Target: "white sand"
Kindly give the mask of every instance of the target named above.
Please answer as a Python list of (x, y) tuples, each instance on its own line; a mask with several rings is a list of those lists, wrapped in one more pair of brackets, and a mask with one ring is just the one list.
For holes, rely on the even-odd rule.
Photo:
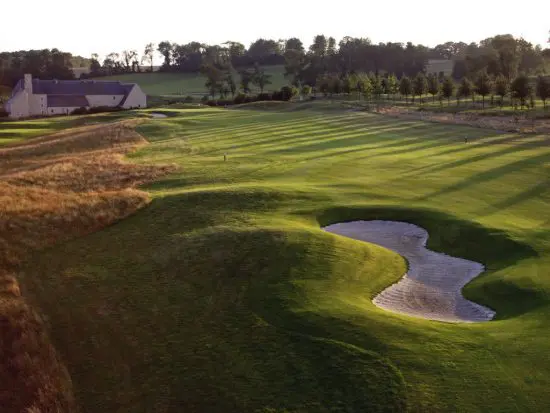
[(164, 114), (151, 112), (151, 114), (150, 112), (151, 117), (156, 118), (167, 118), (167, 115)]
[(471, 280), (484, 271), (484, 266), (479, 263), (431, 251), (425, 247), (428, 237), (427, 231), (415, 225), (403, 222), (383, 221), (375, 220), (373, 221), (358, 221), (331, 225), (324, 228), (328, 232), (376, 244), (396, 252), (406, 258), (409, 264), (409, 270), (400, 281), (384, 290), (372, 300), (375, 305), (386, 310), (432, 320), (451, 322), (478, 322), (491, 320), (496, 313), (485, 307), (465, 299), (461, 293), (462, 288)]

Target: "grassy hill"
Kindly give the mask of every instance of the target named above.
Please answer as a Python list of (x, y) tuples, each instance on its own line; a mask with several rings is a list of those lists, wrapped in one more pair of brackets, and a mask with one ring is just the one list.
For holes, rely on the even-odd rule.
[[(123, 82), (138, 83), (147, 95), (165, 96), (180, 95), (182, 96), (193, 95), (200, 97), (208, 93), (207, 89), (204, 85), (206, 80), (201, 74), (185, 73), (168, 73), (156, 72), (148, 73), (126, 74), (97, 78), (101, 80), (115, 80)], [(278, 90), (289, 82), (284, 78), (284, 66), (264, 66), (266, 73), (271, 75), (271, 79), (272, 84), (267, 86), (265, 90)], [(239, 81), (238, 73), (235, 71), (235, 80)]]
[[(83, 412), (403, 412), (539, 412), (549, 406), (549, 320), (550, 222), (547, 164), (550, 160), (549, 136), (503, 134), (478, 128), (398, 120), (372, 114), (342, 110), (338, 105), (320, 104), (269, 103), (228, 110), (210, 108), (167, 110), (169, 118), (151, 121), (138, 129), (152, 143), (129, 156), (133, 163), (176, 163), (181, 171), (146, 187), (153, 197), (151, 204), (131, 217), (107, 229), (35, 255), (24, 270), (23, 285), (48, 318), (54, 340), (68, 366)], [(429, 248), (484, 263), (488, 271), (465, 288), (466, 296), (497, 311), (496, 321), (472, 325), (432, 322), (385, 312), (372, 305), (371, 297), (401, 277), (406, 265), (398, 255), (379, 247), (326, 233), (319, 226), (342, 221), (373, 218), (409, 221), (425, 227), (430, 233)]]

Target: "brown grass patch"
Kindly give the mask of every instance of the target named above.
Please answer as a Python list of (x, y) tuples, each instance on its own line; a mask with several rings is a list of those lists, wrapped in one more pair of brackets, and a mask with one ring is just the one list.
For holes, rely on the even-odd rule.
[(504, 132), (538, 134), (545, 134), (550, 133), (550, 120), (546, 119), (539, 119), (533, 120), (522, 114), (515, 116), (482, 115), (474, 113), (450, 113), (440, 112), (418, 111), (396, 106), (379, 108), (377, 112), (385, 115), (408, 120), (421, 120), (440, 123), (463, 125), (500, 131)]
[(34, 139), (19, 145), (0, 149), (0, 404), (3, 412), (68, 412), (76, 409), (69, 375), (49, 341), (44, 324), (38, 314), (24, 301), (15, 277), (18, 267), (29, 253), (65, 240), (93, 232), (128, 216), (149, 202), (148, 194), (133, 188), (173, 171), (173, 166), (155, 166), (130, 164), (124, 161), (123, 155), (147, 142), (133, 129), (135, 121), (105, 125), (97, 125), (64, 131), (47, 137)]

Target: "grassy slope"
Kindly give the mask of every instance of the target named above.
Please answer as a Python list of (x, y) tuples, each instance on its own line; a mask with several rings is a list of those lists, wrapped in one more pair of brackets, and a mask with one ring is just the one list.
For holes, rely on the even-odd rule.
[[(150, 207), (108, 229), (36, 256), (25, 271), (24, 284), (51, 321), (54, 339), (67, 362), (84, 411), (129, 412), (252, 412), (266, 406), (297, 411), (403, 411), (463, 411), (536, 412), (549, 405), (548, 317), (550, 218), (547, 207), (550, 152), (547, 137), (502, 135), (479, 129), (394, 120), (363, 113), (316, 110), (316, 104), (303, 111), (186, 110), (180, 116), (151, 122), (140, 129), (154, 144), (131, 156), (137, 162), (178, 162), (183, 172), (150, 186), (154, 199)], [(452, 325), (409, 318), (378, 310), (369, 299), (402, 275), (406, 264), (397, 256), (380, 248), (322, 232), (318, 225), (356, 218), (401, 219), (419, 223), (431, 232), (430, 247), (487, 263), (488, 272), (465, 289), (468, 296), (497, 310), (498, 320), (480, 325)], [(462, 143), (467, 132), (471, 143)]]
[(82, 116), (78, 115), (64, 116), (15, 121), (9, 120), (2, 120), (0, 123), (0, 146), (8, 144), (12, 144), (20, 142), (26, 139), (47, 135), (57, 131), (64, 130), (68, 128), (93, 124), (109, 122), (129, 117), (133, 117), (137, 114), (133, 111), (124, 111), (122, 112), (116, 112), (90, 115)]
[[(208, 93), (205, 85), (205, 77), (199, 74), (185, 73), (165, 73), (155, 72), (153, 73), (126, 74), (97, 78), (100, 80), (116, 80), (124, 82), (138, 83), (144, 92), (150, 95), (195, 95), (202, 96)], [(284, 77), (284, 70), (283, 66), (265, 66), (266, 73), (271, 75), (271, 84), (266, 87), (266, 90), (278, 90), (283, 86), (288, 84)], [(238, 74), (234, 73), (237, 80)]]

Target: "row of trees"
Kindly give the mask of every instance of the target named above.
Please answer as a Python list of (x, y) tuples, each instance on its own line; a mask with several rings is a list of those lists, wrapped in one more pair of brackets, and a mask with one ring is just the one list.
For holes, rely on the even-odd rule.
[(542, 73), (550, 66), (550, 49), (543, 49), (521, 38), (517, 39), (507, 34), (484, 39), (478, 43), (447, 42), (431, 48), (421, 45), (388, 42), (375, 44), (368, 38), (345, 37), (338, 42), (335, 38), (317, 35), (307, 50), (300, 38), (291, 38), (282, 40), (258, 39), (247, 48), (242, 43), (231, 41), (218, 45), (210, 45), (194, 41), (186, 44), (181, 44), (164, 41), (155, 45), (151, 43), (146, 45), (140, 57), (135, 49), (107, 55), (102, 63), (97, 55), (93, 55), (92, 70), (93, 76), (141, 70), (140, 64), (152, 70), (156, 52), (161, 55), (160, 70), (176, 72), (199, 72), (206, 62), (213, 60), (226, 60), (235, 68), (251, 67), (255, 64), (264, 65), (285, 65), (289, 74), (293, 76), (294, 83), (313, 83), (320, 73), (333, 72), (358, 72), (395, 73), (401, 76), (413, 76), (424, 68), (429, 59), (451, 59), (454, 63), (453, 78), (459, 79), (465, 76), (475, 76), (483, 71), (494, 76), (501, 74), (511, 80), (519, 73), (534, 75)]
[(0, 52), (0, 85), (3, 85), (12, 87), (22, 77), (24, 73), (31, 73), (33, 76), (48, 79), (56, 78), (59, 79), (70, 79), (74, 78), (73, 67), (76, 67), (88, 64), (88, 61), (78, 56), (74, 56), (70, 53), (65, 52), (55, 49), (32, 50), (11, 52)]
[[(518, 104), (522, 107), (532, 105), (534, 97), (538, 96), (546, 108), (546, 102), (550, 97), (550, 77), (539, 76), (534, 84), (530, 81), (529, 77), (523, 74), (519, 75), (510, 82), (505, 76), (501, 75), (494, 77), (484, 72), (472, 80), (466, 77), (462, 78), (458, 83), (450, 76), (441, 79), (435, 75), (426, 75), (422, 71), (413, 77), (404, 76), (399, 81), (395, 75), (379, 76), (372, 74), (353, 74), (344, 76), (330, 75), (323, 75), (317, 82), (317, 91), (325, 95), (357, 93), (360, 97), (380, 99), (384, 96), (389, 99), (398, 95), (405, 98), (405, 103), (410, 96), (414, 104), (416, 96), (420, 97), (419, 104), (423, 103), (422, 96), (431, 95), (433, 102), (437, 99), (441, 102), (445, 99), (450, 105), (450, 99), (454, 97), (459, 105), (461, 99), (471, 98), (474, 103), (476, 96), (481, 96), (482, 109), (485, 107), (485, 99), (490, 95), (492, 104), (497, 103), (502, 106), (505, 97), (509, 95), (514, 104)], [(305, 94), (309, 94), (309, 86), (303, 89)], [(495, 102), (494, 96), (499, 96), (498, 102)]]

